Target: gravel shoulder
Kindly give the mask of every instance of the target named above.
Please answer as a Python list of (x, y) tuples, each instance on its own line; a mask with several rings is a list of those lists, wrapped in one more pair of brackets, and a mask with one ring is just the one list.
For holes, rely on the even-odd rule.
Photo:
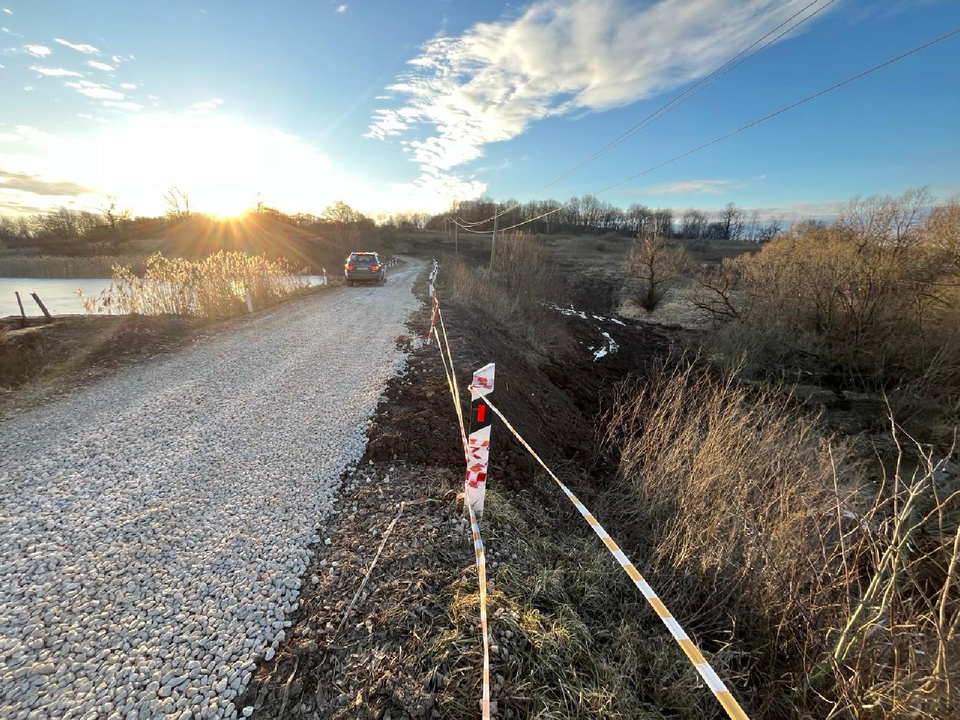
[(337, 514), (336, 498), (341, 474), (363, 456), (369, 419), (388, 379), (404, 368), (405, 354), (396, 340), (418, 303), (410, 288), (423, 265), (412, 263), (396, 272), (385, 287), (343, 288), (276, 308), (168, 357), (122, 371), (56, 401), (0, 421), (0, 715), (12, 718), (234, 718), (234, 699), (243, 693), (259, 658), (269, 658), (284, 640), (310, 554), (308, 545), (321, 540), (316, 527)]

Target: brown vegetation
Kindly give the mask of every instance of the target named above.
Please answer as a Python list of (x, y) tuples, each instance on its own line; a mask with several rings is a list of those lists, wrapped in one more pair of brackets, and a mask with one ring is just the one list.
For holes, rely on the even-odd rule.
[(671, 288), (675, 285), (688, 263), (683, 247), (671, 245), (662, 235), (654, 234), (639, 237), (629, 251), (625, 263), (626, 274), (636, 282), (632, 293), (634, 302), (648, 312), (654, 311), (661, 303)]
[(306, 286), (305, 280), (285, 261), (271, 261), (262, 256), (252, 256), (237, 252), (226, 253), (222, 251), (196, 262), (180, 258), (167, 258), (158, 253), (147, 259), (143, 276), (136, 275), (130, 267), (114, 267), (112, 284), (97, 297), (84, 299), (85, 308), (88, 313), (157, 315), (164, 314), (188, 315), (211, 318), (226, 318), (246, 312), (248, 296), (254, 308), (261, 309)]
[(839, 219), (830, 225), (805, 222), (754, 254), (726, 260), (721, 267), (701, 272), (696, 305), (720, 323), (732, 325), (720, 334), (728, 339), (728, 355), (747, 354), (747, 362), (755, 366), (800, 368), (809, 372), (810, 359), (838, 367), (844, 386), (888, 393), (894, 401), (897, 414), (921, 412), (933, 400), (947, 419), (960, 415), (960, 200), (930, 209), (928, 193), (914, 190), (898, 198), (874, 198), (853, 201)]
[(898, 460), (891, 477), (882, 477), (873, 500), (862, 510), (855, 490), (864, 472), (844, 444), (821, 434), (816, 418), (800, 414), (784, 389), (770, 384), (752, 392), (695, 364), (662, 365), (644, 383), (622, 383), (605, 420), (604, 439), (618, 456), (624, 496), (617, 527), (626, 533), (669, 608), (714, 650), (723, 676), (747, 675), (752, 714), (771, 717), (946, 718), (960, 701), (957, 574), (959, 531), (957, 522), (958, 496), (939, 484), (933, 456), (924, 453), (915, 473), (908, 473)]
[(112, 276), (113, 267), (131, 265), (139, 268), (144, 258), (121, 256), (69, 256), (41, 255), (39, 256), (10, 256), (0, 257), (0, 277), (27, 278), (107, 278)]
[(498, 236), (492, 278), (490, 273), (476, 270), (456, 258), (450, 258), (444, 262), (444, 278), (449, 283), (448, 290), (450, 299), (469, 307), (478, 308), (503, 322), (539, 352), (545, 354), (557, 349), (562, 338), (562, 333), (558, 333), (553, 312), (545, 305), (556, 297), (557, 281), (553, 264), (538, 237), (517, 233)]

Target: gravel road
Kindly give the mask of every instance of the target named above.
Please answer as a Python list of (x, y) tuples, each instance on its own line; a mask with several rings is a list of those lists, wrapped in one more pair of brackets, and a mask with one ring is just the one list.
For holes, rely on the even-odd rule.
[(386, 286), (336, 289), (262, 313), (170, 357), (124, 371), (67, 397), (0, 422), (0, 718), (228, 718), (236, 715), (232, 701), (246, 687), (258, 657), (273, 657), (295, 605), (311, 542), (319, 540), (317, 523), (334, 511), (340, 475), (363, 454), (367, 424), (388, 377), (404, 368), (405, 356), (395, 347), (407, 317), (417, 305), (411, 289), (421, 265), (409, 264), (395, 271)]

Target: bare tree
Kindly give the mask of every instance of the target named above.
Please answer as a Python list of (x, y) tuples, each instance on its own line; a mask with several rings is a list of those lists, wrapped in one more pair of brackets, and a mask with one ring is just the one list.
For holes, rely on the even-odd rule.
[(704, 212), (694, 209), (690, 209), (685, 211), (681, 219), (681, 234), (684, 238), (693, 239), (700, 239), (705, 233), (709, 223), (707, 216)]
[(633, 295), (635, 302), (649, 312), (655, 310), (660, 304), (671, 287), (675, 285), (687, 263), (686, 254), (682, 248), (673, 246), (661, 234), (653, 234), (646, 237), (641, 237), (636, 240), (630, 250), (625, 262), (625, 268), (628, 275), (638, 281)]
[(765, 225), (758, 227), (753, 240), (758, 243), (766, 243), (771, 241), (777, 237), (783, 230), (784, 217), (775, 217), (769, 219)]
[(672, 209), (668, 208), (659, 208), (653, 212), (653, 223), (652, 227), (648, 229), (648, 233), (651, 233), (665, 239), (673, 237), (674, 231), (674, 217)]
[(163, 198), (167, 205), (167, 210), (166, 214), (169, 219), (179, 221), (183, 221), (192, 217), (189, 193), (183, 191), (176, 187), (174, 187), (164, 193)]
[(366, 219), (364, 215), (355, 210), (344, 201), (337, 201), (327, 207), (322, 214), (322, 219), (332, 227), (336, 241), (342, 251), (346, 252), (352, 249), (357, 249), (360, 237), (360, 225)]
[(726, 205), (720, 212), (720, 221), (723, 227), (723, 239), (732, 240), (740, 240), (743, 234), (745, 223), (745, 215), (744, 211), (731, 202)]

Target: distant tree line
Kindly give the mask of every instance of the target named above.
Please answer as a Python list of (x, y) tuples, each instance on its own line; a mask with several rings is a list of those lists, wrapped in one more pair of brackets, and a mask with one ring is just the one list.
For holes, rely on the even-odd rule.
[[(523, 228), (530, 232), (544, 234), (615, 234), (690, 240), (730, 240), (763, 243), (770, 241), (784, 230), (783, 218), (761, 220), (757, 212), (749, 213), (731, 203), (713, 214), (691, 208), (679, 213), (671, 208), (652, 208), (638, 203), (623, 209), (589, 195), (572, 198), (558, 211), (542, 217), (562, 204), (554, 200), (533, 201), (521, 204), (511, 200), (500, 203), (486, 197), (457, 203), (447, 212), (435, 215), (420, 213), (381, 214), (374, 220), (341, 201), (334, 202), (319, 215), (304, 213), (289, 214), (268, 206), (260, 200), (247, 212), (269, 217), (330, 240), (341, 250), (354, 250), (378, 230), (444, 230), (447, 217), (458, 217), (467, 222), (480, 222), (504, 211), (498, 222), (501, 229), (527, 221)], [(0, 245), (13, 249), (32, 248), (48, 254), (90, 255), (122, 253), (132, 240), (159, 235), (168, 226), (191, 221), (218, 221), (192, 209), (190, 193), (175, 187), (163, 194), (166, 211), (162, 217), (134, 217), (130, 210), (122, 208), (115, 197), (109, 196), (97, 212), (63, 207), (43, 213), (19, 217), (0, 216)], [(492, 230), (492, 223), (486, 223), (476, 229)]]
[[(447, 217), (458, 217), (467, 223), (480, 222), (504, 211), (497, 222), (503, 228), (525, 222), (524, 229), (539, 234), (593, 234), (652, 235), (672, 239), (715, 239), (764, 243), (776, 237), (784, 228), (783, 218), (762, 219), (756, 211), (750, 213), (732, 203), (713, 214), (691, 208), (679, 214), (671, 208), (652, 208), (642, 204), (632, 204), (624, 210), (591, 194), (572, 198), (564, 204), (552, 199), (522, 203), (512, 200), (500, 202), (487, 198), (458, 202), (448, 211), (423, 220), (421, 216), (408, 216), (409, 221), (421, 220), (420, 227), (442, 230)], [(490, 222), (476, 229), (490, 230), (494, 225)], [(550, 211), (562, 205), (561, 209), (548, 215)]]
[(44, 213), (14, 217), (0, 216), (0, 245), (12, 248), (38, 247), (51, 254), (113, 254), (121, 251), (131, 236), (156, 221), (146, 218), (133, 218), (130, 210), (120, 207), (115, 197), (110, 195), (98, 211), (75, 210), (63, 207)]

